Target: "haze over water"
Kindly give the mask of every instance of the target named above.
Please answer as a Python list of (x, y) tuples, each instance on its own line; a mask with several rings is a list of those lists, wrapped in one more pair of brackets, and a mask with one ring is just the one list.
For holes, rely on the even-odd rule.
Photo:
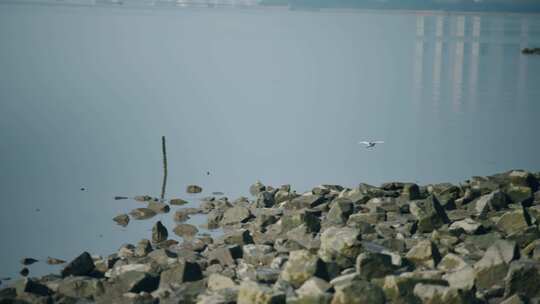
[[(0, 5), (0, 192), (3, 198), (0, 207), (0, 276), (17, 276), (22, 256), (72, 258), (85, 250), (104, 255), (114, 252), (121, 244), (151, 237), (150, 227), (161, 218), (172, 236), (174, 206), (171, 213), (144, 221), (133, 221), (123, 229), (110, 220), (116, 215), (144, 205), (130, 201), (113, 201), (114, 195), (158, 195), (162, 181), (160, 136), (167, 136), (169, 171), (167, 196), (188, 199), (193, 207), (213, 191), (222, 191), (232, 199), (248, 194), (248, 186), (258, 180), (274, 186), (290, 183), (299, 193), (324, 182), (352, 187), (361, 182), (376, 184), (394, 180), (426, 183), (462, 181), (473, 175), (487, 175), (516, 168), (539, 171), (537, 128), (540, 111), (540, 57), (520, 55), (521, 47), (540, 46), (540, 19), (537, 15), (404, 13), (377, 11), (293, 11), (281, 9), (186, 8), (174, 9)], [(366, 139), (385, 140), (385, 144), (369, 151), (356, 143)], [(205, 190), (201, 196), (190, 196), (184, 193), (187, 184), (200, 184)], [(40, 275), (55, 269), (40, 263), (31, 266), (31, 275)], [(199, 215), (189, 223), (202, 224), (205, 218)]]

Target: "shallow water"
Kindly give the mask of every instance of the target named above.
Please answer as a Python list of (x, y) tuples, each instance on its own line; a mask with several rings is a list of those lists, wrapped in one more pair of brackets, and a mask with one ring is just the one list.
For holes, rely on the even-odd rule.
[[(110, 254), (123, 244), (151, 237), (150, 228), (159, 217), (172, 235), (174, 209), (199, 205), (199, 198), (221, 191), (232, 199), (248, 193), (248, 186), (257, 180), (274, 185), (289, 183), (300, 192), (322, 183), (334, 183), (352, 187), (361, 182), (376, 184), (392, 180), (425, 182), (458, 182), (474, 175), (486, 175), (514, 168), (540, 171), (538, 128), (540, 109), (540, 57), (520, 55), (520, 48), (540, 45), (540, 18), (535, 15), (492, 15), (408, 13), (364, 11), (291, 11), (280, 9), (189, 8), (171, 9), (45, 6), (0, 5), (0, 190), (3, 198), (0, 207), (0, 277), (18, 275), (20, 258), (27, 256), (42, 259), (51, 256), (69, 260), (85, 250), (98, 254)], [(187, 199), (191, 205), (171, 208), (173, 212), (145, 221), (133, 221), (124, 229), (110, 219), (118, 214), (144, 205), (135, 201), (113, 200), (114, 195), (159, 195), (161, 187), (161, 135), (167, 136), (169, 171), (167, 196)], [(368, 151), (356, 143), (365, 139), (382, 139), (386, 143)], [(32, 276), (59, 269), (40, 263), (30, 266)], [(206, 191), (194, 197), (184, 192), (188, 184), (200, 184)], [(189, 223), (202, 224), (205, 216), (196, 216)]]

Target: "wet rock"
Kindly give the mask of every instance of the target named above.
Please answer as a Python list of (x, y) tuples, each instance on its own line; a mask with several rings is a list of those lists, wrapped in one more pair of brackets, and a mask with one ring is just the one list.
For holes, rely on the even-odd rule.
[(306, 250), (297, 250), (290, 253), (288, 261), (285, 264), (281, 275), (281, 279), (290, 283), (296, 288), (300, 287), (304, 282), (313, 277), (325, 278), (326, 276), (324, 265), (322, 261), (317, 255), (313, 254)]
[(230, 225), (239, 223), (243, 223), (250, 219), (252, 215), (249, 209), (243, 206), (236, 206), (226, 210), (221, 221), (221, 225)]
[(269, 265), (275, 256), (275, 252), (272, 246), (266, 245), (260, 245), (250, 244), (242, 246), (243, 254), (243, 259), (248, 263), (255, 265)]
[(480, 261), (476, 262), (474, 266), (476, 274), (476, 286), (479, 288), (487, 289), (501, 282), (507, 274), (510, 262), (517, 258), (519, 253), (515, 243), (503, 240), (499, 240), (489, 247)]
[(368, 281), (374, 278), (381, 278), (393, 273), (397, 269), (392, 263), (392, 259), (389, 255), (378, 253), (366, 252), (359, 255), (356, 261), (356, 270), (360, 277)]
[(148, 203), (148, 208), (152, 210), (157, 213), (167, 213), (171, 210), (170, 209), (169, 205), (166, 204), (161, 202), (156, 202), (152, 201)]
[(160, 286), (164, 287), (171, 286), (175, 286), (175, 284), (180, 284), (186, 282), (200, 281), (203, 277), (201, 268), (199, 264), (179, 259), (179, 262), (169, 269), (162, 272), (160, 279)]
[(530, 298), (540, 297), (540, 284), (537, 283), (540, 281), (540, 262), (529, 260), (524, 260), (520, 261), (516, 261), (511, 263), (509, 270), (505, 279), (505, 298), (515, 294), (519, 294), (524, 295)]
[(496, 223), (497, 228), (501, 231), (507, 234), (511, 234), (514, 233), (519, 232), (527, 228), (531, 224), (530, 215), (526, 212), (525, 208), (521, 208), (516, 210), (505, 212), (499, 219)]
[(381, 288), (374, 284), (370, 283), (366, 281), (357, 279), (335, 286), (336, 290), (331, 303), (334, 304), (381, 304), (385, 303), (385, 296)]
[(103, 294), (104, 292), (104, 287), (101, 281), (97, 279), (88, 277), (69, 277), (64, 279), (59, 283), (58, 287), (57, 292), (65, 296), (75, 298), (82, 298), (93, 299)]
[(31, 258), (22, 258), (20, 262), (23, 265), (30, 265), (35, 263), (39, 261), (38, 260)]
[(256, 182), (256, 183), (250, 186), (249, 191), (252, 196), (256, 196), (261, 192), (266, 190), (266, 188), (264, 184), (263, 184), (259, 181)]
[(424, 266), (430, 268), (434, 268), (441, 259), (440, 254), (436, 245), (432, 241), (428, 240), (424, 240), (419, 242), (407, 252), (406, 257), (409, 260), (413, 263), (418, 266)]
[(194, 226), (189, 224), (178, 224), (173, 230), (175, 234), (179, 236), (187, 239), (191, 239), (198, 233), (198, 229)]
[(174, 215), (174, 221), (179, 223), (184, 222), (190, 219), (190, 216), (184, 212), (180, 210), (178, 211), (176, 211)]
[(131, 211), (130, 210), (130, 215), (134, 218), (138, 220), (142, 220), (150, 218), (156, 215), (156, 212), (151, 209), (147, 208), (137, 208)]
[(47, 257), (46, 263), (50, 265), (57, 265), (66, 263), (67, 262), (61, 259), (49, 257)]
[(159, 243), (164, 241), (167, 240), (168, 236), (168, 232), (166, 228), (161, 222), (162, 221), (159, 221), (153, 226), (152, 231), (152, 241), (155, 243)]
[(431, 196), (426, 199), (411, 202), (410, 207), (410, 212), (415, 216), (418, 221), (417, 228), (419, 232), (431, 232), (436, 229), (449, 222), (448, 218), (445, 211), (434, 196)]
[(321, 246), (318, 252), (319, 256), (325, 263), (334, 262), (344, 269), (345, 268), (352, 267), (355, 263), (356, 258), (361, 251), (360, 235), (357, 229), (347, 227), (342, 228), (330, 227), (321, 234)]
[(83, 253), (70, 262), (61, 272), (62, 277), (66, 277), (71, 275), (76, 276), (83, 276), (88, 275), (94, 270), (95, 266), (93, 260), (91, 256), (88, 252), (83, 252)]
[(283, 293), (277, 292), (272, 289), (271, 288), (261, 284), (258, 284), (249, 280), (245, 280), (240, 286), (237, 302), (237, 304), (272, 304), (285, 303), (285, 294)]
[(148, 255), (153, 249), (150, 241), (146, 239), (140, 240), (136, 247), (134, 253), (134, 255), (140, 257), (144, 257)]
[(130, 219), (128, 215), (126, 214), (121, 214), (113, 218), (113, 222), (114, 221), (119, 225), (123, 227), (126, 227), (129, 223)]
[(186, 192), (191, 194), (195, 194), (203, 192), (202, 191), (202, 187), (201, 187), (197, 185), (188, 185), (186, 189)]
[(177, 199), (173, 199), (169, 200), (169, 204), (172, 205), (179, 206), (183, 205), (188, 204), (188, 201), (182, 199), (176, 198)]

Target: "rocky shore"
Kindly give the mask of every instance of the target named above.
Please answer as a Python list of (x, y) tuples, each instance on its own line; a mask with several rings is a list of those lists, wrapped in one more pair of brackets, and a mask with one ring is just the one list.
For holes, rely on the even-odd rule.
[[(257, 183), (249, 187), (254, 199), (240, 198), (232, 202), (224, 198), (208, 198), (197, 208), (176, 208), (173, 217), (179, 222), (185, 221), (193, 213), (207, 213), (207, 228), (223, 228), (224, 234), (218, 238), (200, 234), (195, 226), (184, 224), (168, 228), (156, 221), (151, 233), (137, 244), (124, 244), (117, 252), (103, 258), (85, 252), (67, 264), (60, 273), (36, 278), (23, 278), (0, 290), (0, 303), (192, 303), (209, 304), (234, 303), (245, 304), (296, 303), (336, 304), (357, 303), (375, 304), (384, 303), (540, 303), (540, 193), (539, 188), (540, 174), (516, 170), (486, 177), (474, 177), (458, 185), (446, 184), (419, 185), (411, 183), (393, 182), (375, 186), (361, 184), (352, 189), (336, 185), (320, 185), (306, 193), (298, 194), (287, 185), (276, 188)], [(169, 239), (170, 231), (183, 237), (181, 243)], [(127, 225), (129, 217), (116, 218), (119, 223)], [(140, 210), (132, 215), (143, 217), (147, 215)]]

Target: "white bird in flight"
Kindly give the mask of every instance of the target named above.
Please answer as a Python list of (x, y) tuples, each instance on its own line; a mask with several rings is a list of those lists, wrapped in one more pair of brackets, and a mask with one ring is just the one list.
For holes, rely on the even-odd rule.
[(368, 149), (371, 148), (375, 147), (376, 144), (381, 144), (385, 142), (383, 141), (360, 141), (359, 144), (364, 144)]

